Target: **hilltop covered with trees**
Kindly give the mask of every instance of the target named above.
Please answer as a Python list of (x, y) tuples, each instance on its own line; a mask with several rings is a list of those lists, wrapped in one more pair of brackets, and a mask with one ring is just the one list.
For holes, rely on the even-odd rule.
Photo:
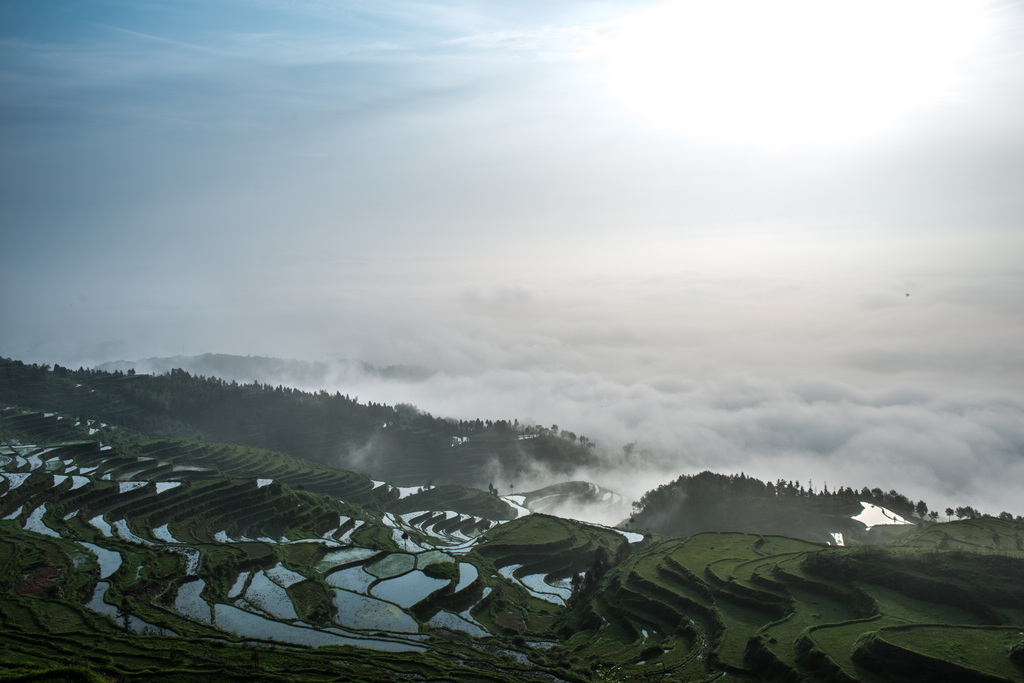
[[(741, 531), (751, 533), (780, 534), (821, 542), (833, 542), (835, 532), (854, 537), (866, 535), (865, 525), (850, 518), (862, 510), (861, 502), (883, 507), (907, 519), (923, 523), (940, 521), (940, 512), (930, 509), (924, 500), (915, 502), (899, 492), (865, 487), (858, 491), (848, 487), (815, 489), (811, 482), (805, 488), (801, 483), (779, 479), (775, 482), (766, 482), (744, 475), (724, 475), (705, 471), (694, 475), (684, 475), (645, 494), (634, 506), (634, 513), (630, 520), (631, 525), (674, 536), (683, 536), (704, 531)], [(954, 514), (958, 519), (975, 519), (984, 515), (970, 506), (945, 509), (947, 522)], [(1001, 512), (999, 518), (1014, 519), (1010, 512)]]
[(94, 369), (25, 364), (20, 361), (0, 358), (0, 400), (17, 405), (46, 405), (66, 413), (112, 423), (150, 437), (181, 437), (213, 442), (228, 442), (283, 452), (323, 464), (345, 467), (400, 484), (417, 484), (427, 481), (484, 487), (497, 470), (506, 480), (493, 482), (504, 493), (514, 486), (520, 474), (538, 466), (555, 473), (568, 473), (583, 466), (596, 464), (595, 444), (586, 437), (556, 427), (526, 426), (513, 419), (457, 420), (438, 418), (406, 403), (392, 406), (371, 402), (360, 403), (357, 396), (325, 391), (313, 392), (255, 382), (248, 384), (191, 374), (178, 368), (159, 375), (136, 374), (133, 370), (108, 372)]

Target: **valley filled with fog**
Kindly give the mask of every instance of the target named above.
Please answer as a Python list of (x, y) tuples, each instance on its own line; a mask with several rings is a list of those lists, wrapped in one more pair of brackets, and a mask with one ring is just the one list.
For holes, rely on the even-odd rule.
[[(1021, 274), (1008, 272), (887, 277), (866, 284), (838, 278), (663, 278), (625, 291), (595, 281), (589, 288), (495, 288), (469, 291), (450, 301), (389, 301), (387, 319), (358, 319), (337, 342), (348, 361), (321, 347), (314, 362), (275, 363), (265, 358), (224, 360), (177, 357), (133, 364), (141, 371), (163, 372), (173, 367), (234, 380), (340, 393), (383, 404), (410, 404), (439, 418), (513, 421), (567, 431), (595, 442), (603, 464), (573, 476), (616, 490), (629, 500), (680, 475), (706, 470), (796, 481), (815, 486), (895, 489), (936, 509), (967, 504), (991, 514), (1015, 509), (1020, 478), (1024, 473), (1024, 399), (1015, 348), (1024, 338), (1014, 296)], [(539, 467), (528, 474), (493, 471), (491, 479), (517, 479), (517, 489), (539, 488), (561, 479)]]

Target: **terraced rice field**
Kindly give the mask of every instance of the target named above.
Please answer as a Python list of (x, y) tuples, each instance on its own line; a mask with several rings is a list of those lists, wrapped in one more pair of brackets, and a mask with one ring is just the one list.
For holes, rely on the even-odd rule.
[[(745, 680), (782, 679), (882, 681), (925, 671), (935, 680), (1024, 680), (1020, 654), (1024, 646), (1024, 555), (1019, 527), (1001, 520), (937, 525), (901, 536), (902, 547), (838, 549), (783, 537), (711, 532), (674, 540), (524, 512), (522, 496), (501, 497), (454, 487), (400, 487), (258, 449), (181, 441), (104, 442), (84, 439), (83, 429), (109, 435), (114, 427), (72, 423), (58, 415), (0, 411), (0, 426), (18, 425), (22, 440), (0, 444), (0, 576), (6, 581), (0, 620), (5, 665), (35, 670), (58, 660), (128, 678), (168, 675), (199, 680), (228, 671), (238, 681), (269, 671), (326, 680), (624, 680)], [(938, 552), (941, 543), (963, 552)]]
[[(416, 524), (382, 511), (388, 503), (416, 498), (421, 488), (400, 497), (397, 489), (356, 475), (314, 466), (250, 449), (162, 441), (145, 443), (133, 454), (122, 453), (97, 442), (38, 445), (13, 444), (0, 462), (0, 516), (6, 517), (3, 539), (25, 532), (52, 538), (51, 562), (62, 570), (77, 570), (81, 608), (110, 620), (110, 629), (155, 636), (170, 634), (219, 639), (241, 638), (315, 646), (345, 645), (390, 652), (423, 650), (422, 638), (438, 629), (461, 632), (465, 637), (486, 638), (491, 634), (468, 614), (483, 595), (478, 567), (465, 557), (480, 533), (501, 522), (455, 511), (413, 511)], [(461, 617), (433, 606), (410, 611), (442, 590), (459, 597)], [(352, 536), (361, 528), (369, 531), (390, 526), (393, 534), (365, 534), (375, 545), (359, 546)], [(424, 570), (446, 565), (455, 569), (451, 580), (426, 576)], [(446, 506), (457, 507), (475, 499), (461, 493)], [(418, 549), (415, 553), (399, 552), (406, 539)], [(465, 559), (458, 561), (445, 548), (453, 548)], [(196, 576), (183, 584), (174, 577)], [(90, 574), (103, 581), (87, 584)], [(252, 477), (254, 469), (270, 477)]]

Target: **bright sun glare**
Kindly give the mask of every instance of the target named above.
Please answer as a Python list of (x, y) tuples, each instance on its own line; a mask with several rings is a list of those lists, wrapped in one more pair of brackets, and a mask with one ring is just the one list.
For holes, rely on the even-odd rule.
[(890, 127), (915, 108), (951, 96), (964, 61), (986, 33), (988, 20), (984, 3), (973, 0), (679, 0), (634, 14), (617, 24), (605, 51), (610, 88), (630, 110), (663, 129), (706, 139), (758, 145), (830, 144), (857, 141)]

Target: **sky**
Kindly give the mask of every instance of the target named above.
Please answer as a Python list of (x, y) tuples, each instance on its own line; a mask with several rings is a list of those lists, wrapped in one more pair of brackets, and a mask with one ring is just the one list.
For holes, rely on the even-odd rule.
[[(0, 356), (68, 366), (206, 352), (419, 365), (438, 371), (427, 382), (333, 387), (371, 401), (410, 402), (433, 414), (555, 423), (597, 440), (614, 467), (591, 475), (629, 495), (699, 469), (899, 491), (917, 500), (1024, 514), (1024, 266), (1024, 3), (965, 0), (582, 2), (433, 2), (8, 0), (0, 12)], [(620, 447), (636, 442), (643, 458), (627, 463)]]

